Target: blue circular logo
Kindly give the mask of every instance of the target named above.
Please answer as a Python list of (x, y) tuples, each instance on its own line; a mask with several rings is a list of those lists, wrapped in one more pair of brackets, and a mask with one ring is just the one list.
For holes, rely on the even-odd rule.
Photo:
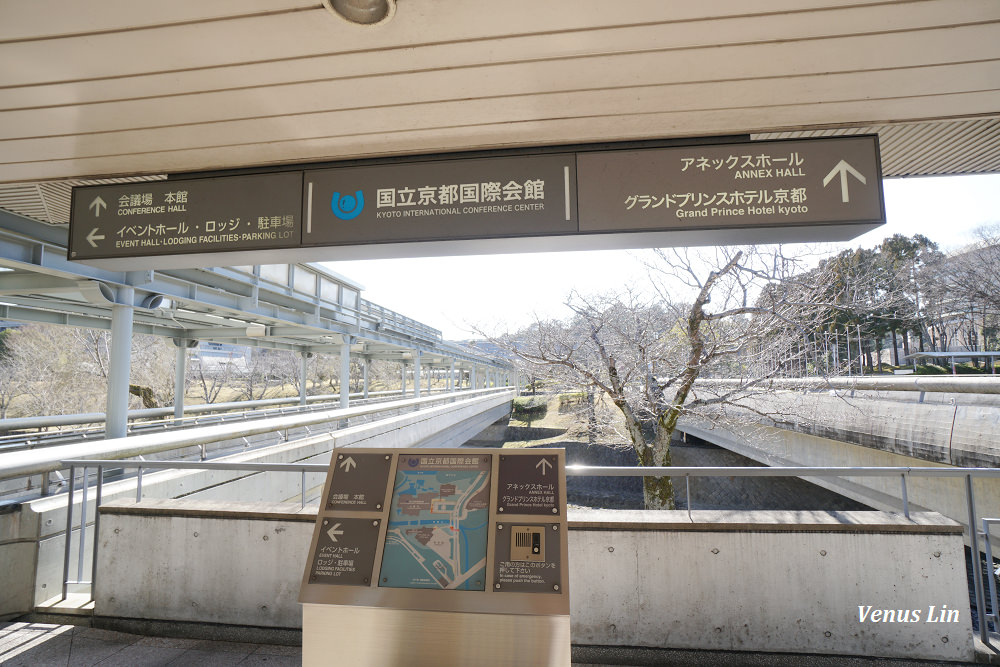
[(338, 219), (345, 220), (351, 220), (359, 216), (364, 207), (364, 200), (363, 191), (359, 190), (352, 195), (348, 194), (342, 195), (338, 192), (333, 193), (331, 199), (331, 209), (333, 213)]

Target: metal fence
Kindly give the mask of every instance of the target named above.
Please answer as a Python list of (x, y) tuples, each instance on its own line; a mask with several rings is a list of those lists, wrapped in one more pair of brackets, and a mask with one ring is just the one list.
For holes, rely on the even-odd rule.
[[(989, 576), (989, 611), (987, 607), (986, 587), (979, 564), (979, 537), (984, 538), (987, 563), (991, 568), (993, 564), (988, 527), (1000, 523), (1000, 517), (982, 519), (982, 532), (975, 528), (977, 524), (973, 480), (977, 478), (1000, 479), (1000, 469), (984, 468), (900, 467), (617, 467), (568, 465), (565, 472), (569, 476), (659, 477), (684, 478), (689, 518), (692, 509), (690, 499), (691, 479), (695, 477), (786, 477), (817, 478), (864, 477), (899, 477), (901, 486), (901, 512), (907, 518), (911, 518), (907, 490), (907, 478), (914, 477), (959, 478), (964, 480), (966, 508), (968, 512), (968, 536), (973, 558), (972, 569), (981, 641), (990, 646), (989, 623), (993, 624), (994, 632), (1000, 631), (1000, 609), (995, 577)], [(95, 511), (91, 577), (89, 581), (83, 580), (85, 560), (87, 489), (88, 469), (96, 468), (96, 508), (101, 504), (104, 467), (137, 469), (136, 502), (142, 501), (142, 471), (180, 469), (210, 469), (255, 472), (299, 473), (301, 506), (305, 507), (306, 473), (325, 473), (330, 467), (326, 464), (237, 463), (202, 461), (183, 462), (171, 461), (92, 460), (74, 459), (61, 462), (70, 469), (66, 524), (62, 595), (66, 599), (69, 585), (92, 584), (95, 579), (98, 549), (99, 512)], [(82, 469), (82, 491), (77, 576), (73, 581), (69, 578), (75, 483), (75, 470)]]

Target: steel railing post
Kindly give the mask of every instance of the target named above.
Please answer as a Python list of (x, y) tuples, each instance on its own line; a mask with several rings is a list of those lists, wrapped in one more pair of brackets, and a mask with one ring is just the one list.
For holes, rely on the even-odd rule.
[(693, 521), (691, 514), (691, 508), (690, 485), (690, 475), (685, 475), (686, 487), (686, 500), (687, 510), (689, 521)]
[(137, 470), (136, 502), (137, 503), (141, 502), (142, 496), (142, 483), (143, 467), (139, 466)]
[(81, 512), (80, 534), (79, 538), (78, 557), (78, 568), (76, 582), (79, 583), (83, 581), (83, 572), (85, 553), (87, 511), (88, 491), (88, 467), (84, 465), (82, 473), (81, 485), (82, 489)]
[(75, 493), (75, 467), (71, 466), (69, 472), (69, 485), (67, 497), (67, 512), (64, 551), (63, 577), (62, 588), (62, 600), (66, 601), (68, 593), (69, 565), (71, 550), (72, 527), (73, 501)]
[(99, 524), (100, 520), (99, 509), (102, 500), (103, 484), (103, 474), (104, 470), (103, 466), (98, 466), (97, 471), (97, 478), (95, 504), (93, 535), (92, 556), (91, 591), (91, 598), (94, 599), (94, 588), (96, 580), (99, 541)]
[(301, 501), (300, 506), (304, 509), (305, 503), (306, 477), (306, 471), (304, 468), (301, 472), (300, 485), (300, 499)]
[(901, 489), (902, 503), (904, 515), (907, 519), (910, 519), (909, 507), (908, 500), (907, 489), (906, 474), (904, 473), (900, 475), (901, 479)]
[(991, 519), (983, 518), (983, 526), (984, 544), (986, 555), (986, 561), (988, 565), (987, 572), (990, 586), (991, 604), (992, 613), (988, 615), (984, 611), (981, 615), (981, 618), (988, 618), (993, 621), (994, 632), (1000, 632), (1000, 600), (998, 600), (998, 595), (996, 581), (996, 576), (993, 571), (993, 563), (992, 550), (989, 537), (989, 524), (1000, 522), (1000, 519)]
[(978, 544), (978, 533), (976, 525), (975, 506), (973, 484), (973, 478), (971, 474), (966, 474), (966, 497), (969, 516), (969, 529), (973, 576), (979, 622), (980, 639), (985, 644), (989, 644), (989, 635), (985, 618), (986, 611), (981, 562)]

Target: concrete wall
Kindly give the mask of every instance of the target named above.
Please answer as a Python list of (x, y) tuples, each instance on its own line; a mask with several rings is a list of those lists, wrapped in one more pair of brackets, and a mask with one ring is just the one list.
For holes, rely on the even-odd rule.
[(776, 425), (801, 432), (929, 461), (963, 467), (1000, 467), (1000, 447), (995, 438), (995, 429), (1000, 420), (1000, 394), (932, 393), (917, 391), (868, 391), (845, 389), (757, 392), (740, 401), (760, 413), (775, 415)]
[[(949, 467), (942, 464), (791, 430), (759, 425), (729, 427), (719, 424), (706, 424), (685, 420), (678, 429), (769, 466), (870, 467)], [(963, 478), (909, 476), (907, 482), (908, 500), (912, 511), (937, 511), (963, 525), (968, 525), (968, 512)], [(897, 477), (855, 477), (851, 478), (805, 478), (813, 483), (880, 510), (899, 512), (902, 507), (901, 480)], [(973, 484), (978, 518), (997, 516), (1000, 511), (1000, 479), (976, 479)], [(1000, 549), (1000, 527), (995, 526), (991, 531), (991, 544)]]
[[(880, 512), (692, 512), (651, 512), (590, 510), (570, 512), (569, 554), (572, 637), (575, 645), (638, 646), (733, 651), (766, 651), (962, 660), (972, 659), (972, 636), (960, 526), (935, 514), (915, 515), (912, 521)], [(117, 501), (102, 507), (101, 538), (95, 612), (99, 620), (147, 619), (287, 628), (301, 627), (298, 591), (315, 516), (292, 505), (225, 504), (197, 501), (150, 501), (139, 504)], [(858, 605), (882, 609), (920, 609), (925, 620), (929, 605), (959, 609), (959, 623), (877, 623), (858, 621)]]
[[(495, 422), (499, 413), (510, 410), (510, 394), (501, 393), (476, 397), (403, 414), (289, 442), (216, 459), (220, 461), (269, 463), (328, 463), (331, 450), (342, 447), (395, 447), (434, 446), (443, 437), (454, 444), (455, 438), (482, 429), (482, 422)], [(61, 593), (63, 567), (67, 496), (63, 494), (19, 504), (0, 516), (0, 581), (7, 583), (0, 595), (0, 619), (23, 614)], [(184, 497), (220, 501), (255, 501), (278, 502), (300, 500), (300, 475), (287, 473), (249, 473), (233, 471), (176, 470), (143, 474), (143, 497), (153, 499)], [(104, 484), (103, 501), (135, 498), (137, 480), (133, 478)], [(306, 498), (315, 497), (321, 492), (325, 474), (317, 473), (306, 475)], [(71, 547), (71, 580), (76, 578), (79, 529), (74, 529)], [(84, 560), (84, 580), (90, 580), (92, 531), (88, 531)], [(95, 509), (95, 491), (91, 488), (87, 502), (88, 524), (92, 525)], [(77, 491), (74, 501), (74, 524), (78, 527), (83, 492)]]

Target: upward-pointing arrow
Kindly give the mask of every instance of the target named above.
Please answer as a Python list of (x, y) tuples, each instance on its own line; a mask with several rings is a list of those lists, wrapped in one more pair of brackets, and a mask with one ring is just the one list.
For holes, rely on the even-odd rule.
[(106, 209), (107, 205), (105, 201), (98, 195), (91, 203), (88, 208), (94, 209), (95, 217), (99, 217), (102, 207)]
[(545, 476), (547, 468), (551, 468), (552, 464), (546, 459), (542, 458), (536, 465), (536, 468), (541, 468), (542, 476)]
[(838, 173), (841, 181), (842, 202), (846, 203), (850, 201), (849, 196), (847, 175), (849, 173), (859, 180), (862, 184), (866, 184), (866, 178), (849, 164), (845, 160), (841, 160), (825, 177), (823, 183), (825, 188)]
[(356, 468), (357, 465), (353, 457), (349, 457), (342, 461), (340, 466), (345, 472), (349, 472), (352, 468)]

